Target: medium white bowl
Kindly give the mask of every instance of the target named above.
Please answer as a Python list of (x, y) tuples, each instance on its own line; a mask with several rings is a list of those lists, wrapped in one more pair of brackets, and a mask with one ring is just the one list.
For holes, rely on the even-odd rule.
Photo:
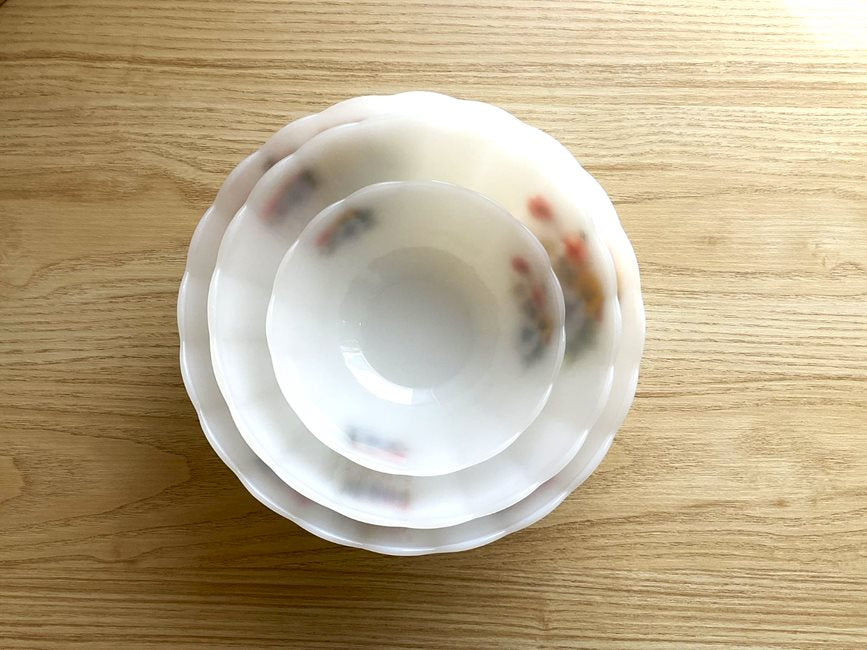
[(576, 182), (584, 188), (588, 211), (605, 238), (615, 262), (623, 317), (623, 334), (614, 365), (614, 381), (611, 395), (598, 421), (593, 426), (583, 447), (561, 472), (522, 501), (501, 512), (454, 527), (424, 530), (405, 529), (362, 524), (305, 498), (285, 483), (253, 453), (239, 432), (218, 387), (211, 363), (207, 318), (208, 288), (222, 237), (230, 220), (247, 198), (250, 190), (272, 160), (284, 157), (312, 134), (342, 120), (359, 119), (383, 113), (399, 113), (415, 110), (421, 101), (427, 107), (436, 105), (459, 120), (462, 110), (486, 110), (492, 119), (515, 121), (514, 117), (495, 107), (457, 100), (438, 94), (413, 92), (393, 96), (353, 98), (285, 126), (259, 150), (240, 163), (223, 184), (212, 207), (205, 212), (192, 237), (178, 299), (181, 374), (208, 442), (254, 497), (269, 508), (316, 535), (336, 543), (394, 555), (410, 555), (467, 550), (491, 542), (531, 524), (547, 514), (592, 473), (604, 457), (631, 404), (635, 390), (644, 337), (644, 318), (637, 264), (629, 241), (605, 192), (583, 168), (576, 175)]
[(504, 450), (534, 420), (546, 402), (564, 354), (564, 299), (547, 253), (530, 231), (499, 205), (480, 194), (447, 182), (381, 182), (364, 188), (324, 209), (311, 221), (285, 255), (277, 271), (267, 317), (267, 338), (275, 374), (286, 400), (310, 432), (344, 457), (379, 472), (418, 476), (449, 474), (482, 462)]
[[(574, 181), (580, 167), (562, 146), (551, 138), (516, 121), (494, 120), (480, 112), (474, 115), (427, 115), (373, 119), (331, 129), (316, 136), (265, 174), (225, 233), (210, 289), (209, 314), (212, 359), (217, 380), (245, 441), (283, 480), (309, 498), (350, 517), (372, 524), (424, 528), (450, 526), (509, 507), (559, 471), (577, 452), (604, 405), (611, 386), (613, 356), (620, 326), (613, 265), (582, 205), (584, 192)], [(583, 308), (578, 319), (567, 316), (566, 344), (568, 352), (547, 404), (530, 427), (499, 455), (450, 475), (426, 477), (387, 475), (367, 469), (326, 448), (309, 432), (285, 400), (274, 375), (265, 334), (265, 318), (278, 263), (306, 225), (322, 208), (366, 185), (386, 180), (433, 180), (458, 183), (493, 198), (532, 229), (560, 264), (568, 262), (583, 267), (576, 282), (568, 282), (569, 299)], [(571, 259), (568, 244), (575, 244), (583, 253)]]

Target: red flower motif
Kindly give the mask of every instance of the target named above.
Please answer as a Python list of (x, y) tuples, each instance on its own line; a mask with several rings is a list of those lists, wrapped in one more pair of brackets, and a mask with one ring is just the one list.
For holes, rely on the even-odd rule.
[(514, 256), (512, 259), (512, 268), (518, 273), (525, 275), (529, 274), (530, 269), (529, 265), (526, 259), (520, 256)]
[(587, 254), (585, 239), (582, 235), (568, 234), (563, 239), (564, 244), (567, 257), (575, 262), (583, 264), (586, 260)]
[(317, 247), (322, 248), (328, 246), (335, 232), (335, 228), (333, 226), (323, 230), (316, 238), (315, 243)]
[(535, 218), (542, 221), (552, 221), (554, 216), (553, 210), (549, 202), (542, 195), (537, 195), (529, 198), (527, 205), (530, 214)]

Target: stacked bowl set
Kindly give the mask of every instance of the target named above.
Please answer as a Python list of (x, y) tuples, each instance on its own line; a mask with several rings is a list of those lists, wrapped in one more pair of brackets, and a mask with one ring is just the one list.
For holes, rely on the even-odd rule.
[(231, 172), (193, 234), (178, 302), (181, 371), (209, 443), (255, 497), (276, 512), (326, 540), (388, 554), (413, 555), (464, 550), (483, 545), (532, 524), (550, 512), (600, 464), (633, 400), (644, 339), (644, 315), (636, 258), (607, 194), (559, 142), (498, 108), (426, 91), (353, 98), (285, 126)]

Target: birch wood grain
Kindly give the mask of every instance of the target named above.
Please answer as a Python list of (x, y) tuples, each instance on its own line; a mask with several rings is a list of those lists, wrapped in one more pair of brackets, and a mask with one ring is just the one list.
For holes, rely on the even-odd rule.
[[(10, 0), (0, 7), (0, 648), (272, 647), (327, 648), (864, 648), (867, 641), (867, 43), (864, 4), (802, 0), (472, 1), (230, 1)], [(463, 554), (406, 559), (382, 557), (320, 541), (256, 503), (208, 447), (179, 379), (175, 297), (193, 227), (228, 171), (283, 123), (352, 95), (429, 89), (496, 103), (560, 139), (609, 190), (635, 246), (643, 275), (649, 334), (636, 403), (608, 457), (592, 478), (545, 521), (488, 547)]]

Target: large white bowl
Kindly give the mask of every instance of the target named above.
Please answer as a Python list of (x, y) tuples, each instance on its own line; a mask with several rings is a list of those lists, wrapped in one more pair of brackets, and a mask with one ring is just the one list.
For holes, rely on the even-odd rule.
[(221, 188), (213, 206), (205, 212), (192, 237), (185, 271), (180, 287), (178, 305), (181, 373), (206, 437), (219, 456), (261, 503), (312, 533), (336, 543), (392, 555), (413, 555), (466, 550), (483, 545), (528, 526), (546, 515), (591, 474), (604, 457), (633, 400), (644, 337), (644, 316), (637, 265), (631, 246), (603, 189), (582, 169), (577, 180), (586, 188), (589, 211), (607, 242), (616, 265), (624, 329), (615, 359), (613, 388), (606, 406), (575, 457), (555, 476), (522, 501), (498, 513), (453, 527), (423, 530), (371, 526), (343, 516), (305, 498), (282, 482), (251, 450), (240, 435), (216, 383), (211, 364), (207, 323), (207, 293), (221, 238), (230, 220), (246, 199), (256, 181), (271, 162), (288, 154), (317, 132), (342, 121), (352, 121), (372, 115), (410, 110), (422, 99), (429, 108), (434, 102), (444, 105), (458, 102), (448, 97), (426, 93), (407, 93), (395, 96), (355, 98), (332, 107), (322, 113), (297, 120), (273, 136), (264, 147), (240, 163)]
[(311, 433), (342, 456), (371, 469), (394, 474), (429, 476), (453, 473), (497, 455), (531, 424), (546, 403), (562, 361), (565, 337), (563, 296), (547, 253), (530, 231), (499, 205), (477, 193), (455, 185), (431, 181), (377, 183), (361, 189), (324, 209), (311, 221), (285, 255), (277, 271), (268, 311), (266, 331), (274, 372), (285, 399)]
[[(582, 211), (583, 193), (574, 181), (580, 167), (558, 142), (514, 119), (495, 121), (491, 116), (466, 114), (457, 110), (452, 114), (401, 116), (392, 115), (338, 127), (319, 134), (265, 173), (225, 233), (211, 285), (208, 303), (212, 359), (219, 386), (247, 443), (285, 482), (309, 498), (347, 516), (372, 524), (426, 528), (450, 526), (498, 511), (518, 501), (561, 469), (575, 453), (604, 405), (610, 389), (614, 349), (620, 326), (614, 274), (609, 253), (596, 236), (590, 218)], [(321, 444), (304, 426), (284, 399), (273, 372), (265, 334), (265, 317), (275, 274), (281, 258), (313, 216), (325, 206), (374, 181), (430, 179), (457, 183), (493, 198), (532, 229), (556, 261), (566, 300), (576, 307), (567, 311), (566, 345), (568, 353), (548, 401), (537, 419), (513, 444), (489, 460), (446, 476), (414, 477), (381, 474), (355, 464)]]

